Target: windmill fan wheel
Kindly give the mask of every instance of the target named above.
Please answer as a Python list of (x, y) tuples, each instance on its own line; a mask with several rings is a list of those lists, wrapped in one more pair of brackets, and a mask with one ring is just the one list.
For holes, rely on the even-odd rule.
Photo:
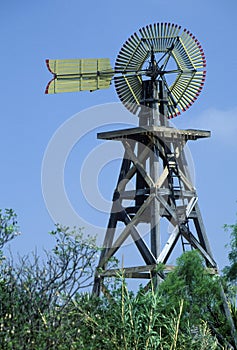
[(186, 29), (182, 30), (180, 26), (168, 23), (155, 23), (142, 28), (131, 36), (123, 45), (116, 59), (115, 66), (115, 87), (120, 99), (130, 112), (137, 114), (141, 104), (142, 82), (144, 78), (149, 75), (149, 60), (153, 51), (157, 69), (155, 80), (162, 80), (166, 89), (168, 102), (167, 104), (168, 118), (173, 118), (189, 108), (197, 98), (201, 91), (204, 84), (206, 73), (205, 69), (206, 63), (204, 52), (198, 40)]

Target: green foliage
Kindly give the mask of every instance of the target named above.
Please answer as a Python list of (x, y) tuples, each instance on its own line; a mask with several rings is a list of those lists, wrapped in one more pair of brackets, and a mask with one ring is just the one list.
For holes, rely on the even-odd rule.
[(234, 285), (234, 283), (237, 287), (237, 221), (235, 224), (229, 225), (224, 225), (224, 228), (226, 232), (230, 232), (230, 242), (229, 246), (230, 250), (228, 254), (230, 265), (225, 267), (223, 271), (224, 274), (228, 282), (229, 282)]
[(17, 235), (19, 234), (19, 229), (17, 225), (17, 217), (15, 213), (12, 209), (5, 209), (5, 211), (0, 210), (0, 249), (2, 249), (4, 245), (5, 244), (11, 240)]
[(95, 241), (87, 236), (85, 239), (81, 230), (71, 230), (57, 226), (55, 231), (50, 233), (55, 237), (56, 243), (51, 252), (45, 251), (45, 257), (41, 259), (35, 252), (23, 257), (19, 257), (19, 261), (15, 262), (12, 258), (3, 260), (0, 266), (0, 345), (0, 349), (56, 349), (70, 349), (71, 339), (67, 341), (67, 336), (65, 331), (72, 327), (70, 321), (70, 313), (67, 307), (71, 302), (74, 295), (84, 288), (90, 286), (95, 266), (96, 256), (98, 250), (95, 245)]
[(167, 304), (171, 305), (176, 308), (179, 303), (180, 299), (184, 299), (184, 317), (186, 314), (192, 324), (199, 323), (201, 319), (209, 314), (209, 310), (217, 308), (220, 303), (220, 295), (218, 277), (214, 275), (211, 275), (205, 267), (203, 259), (197, 251), (192, 251), (188, 252), (185, 252), (181, 257), (177, 259), (177, 265), (174, 271), (170, 273), (161, 285), (158, 292), (167, 300)]
[[(84, 236), (81, 230), (57, 226), (51, 234), (55, 239), (55, 245), (51, 251), (45, 251), (44, 259), (34, 253), (19, 258), (17, 262), (12, 258), (0, 260), (0, 349), (13, 350), (75, 350), (79, 349), (92, 350), (115, 350), (186, 350), (226, 350), (232, 348), (219, 346), (228, 340), (229, 330), (222, 312), (222, 304), (220, 300), (219, 279), (214, 275), (210, 275), (200, 255), (195, 251), (185, 253), (178, 259), (176, 267), (156, 289), (152, 285), (150, 290), (145, 291), (141, 287), (137, 293), (129, 292), (122, 275), (107, 286), (110, 293), (110, 298), (103, 297), (97, 298), (81, 291), (91, 284), (96, 262), (98, 250), (93, 239)], [(15, 236), (16, 223), (12, 211), (1, 215), (3, 244)], [(231, 313), (236, 316), (236, 305), (231, 303)], [(110, 263), (114, 268), (117, 262), (113, 259)], [(162, 271), (164, 266), (158, 266), (158, 271)]]
[(228, 233), (230, 234), (230, 242), (228, 246), (229, 250), (228, 256), (229, 260), (229, 265), (224, 268), (223, 271), (223, 275), (225, 284), (225, 288), (226, 292), (229, 302), (229, 306), (234, 324), (237, 330), (237, 304), (236, 306), (237, 300), (237, 221), (235, 224), (229, 225), (224, 225), (224, 230)]
[[(141, 288), (136, 294), (129, 292), (122, 276), (118, 277), (119, 281), (112, 290), (110, 299), (94, 299), (87, 296), (87, 302), (78, 294), (73, 306), (78, 308), (77, 315), (81, 321), (79, 328), (80, 336), (76, 343), (83, 349), (119, 349), (136, 350), (145, 349), (149, 350), (156, 349), (171, 350), (188, 348), (200, 350), (221, 349), (215, 336), (208, 326), (212, 318), (211, 311), (216, 312), (215, 317), (219, 316), (219, 308), (220, 300), (218, 284), (214, 277), (209, 275), (204, 267), (203, 261), (197, 252), (190, 252), (183, 255), (178, 261), (178, 265), (175, 269), (159, 287), (157, 291), (153, 289), (146, 292)], [(86, 309), (82, 305), (86, 305)]]
[(87, 305), (86, 309), (80, 306), (85, 304), (85, 297), (82, 301), (82, 295), (74, 302), (78, 307), (77, 315), (81, 321), (80, 326), (80, 336), (75, 343), (82, 349), (99, 349), (108, 350), (112, 349), (143, 350), (161, 349), (166, 350), (185, 349), (198, 350), (202, 349), (211, 350), (218, 349), (217, 341), (208, 328), (206, 323), (201, 324), (195, 328), (195, 335), (188, 322), (181, 324), (181, 319), (183, 312), (183, 300), (180, 301), (179, 310), (166, 311), (166, 305), (163, 298), (153, 291), (145, 292), (141, 288), (137, 294), (129, 292), (124, 282), (118, 292), (116, 300), (99, 300), (87, 297)]
[(168, 275), (164, 282), (160, 285), (159, 292), (167, 301), (167, 308), (175, 307), (177, 309), (181, 298), (184, 302), (181, 323), (189, 323), (190, 329), (194, 329), (203, 322), (206, 322), (213, 334), (215, 334), (222, 343), (231, 343), (232, 341), (230, 326), (223, 311), (223, 301), (221, 297), (221, 281), (219, 276), (210, 273), (210, 272), (205, 266), (204, 260), (196, 250), (184, 253), (181, 257), (177, 259), (177, 265), (174, 271)]

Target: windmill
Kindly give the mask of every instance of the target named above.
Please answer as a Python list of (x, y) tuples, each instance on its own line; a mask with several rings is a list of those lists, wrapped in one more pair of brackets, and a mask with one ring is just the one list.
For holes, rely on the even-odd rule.
[[(115, 88), (121, 101), (127, 109), (138, 117), (138, 127), (104, 132), (97, 134), (98, 139), (120, 141), (124, 148), (124, 156), (113, 198), (112, 206), (102, 251), (95, 276), (93, 291), (97, 295), (105, 288), (103, 282), (104, 278), (117, 276), (118, 270), (109, 267), (108, 262), (130, 237), (143, 261), (143, 265), (123, 266), (123, 273), (126, 278), (146, 279), (155, 283), (165, 276), (157, 271), (157, 264), (164, 263), (168, 272), (172, 267), (167, 263), (177, 244), (181, 243), (182, 250), (197, 249), (205, 259), (207, 266), (216, 272), (217, 266), (212, 254), (199, 207), (197, 194), (190, 178), (184, 149), (187, 141), (210, 137), (210, 131), (188, 129), (182, 130), (171, 127), (169, 120), (179, 115), (192, 105), (202, 90), (206, 74), (206, 64), (204, 52), (199, 42), (193, 34), (177, 25), (168, 23), (156, 23), (142, 28), (131, 36), (123, 45), (116, 59), (113, 69), (108, 58), (88, 59), (46, 60), (47, 67), (54, 76), (45, 89), (47, 94), (66, 92), (103, 89), (109, 88), (113, 79)], [(173, 229), (167, 240), (161, 245), (162, 229), (160, 223), (161, 219), (170, 223)], [(148, 227), (149, 239), (145, 238), (138, 228), (144, 225)], [(225, 314), (230, 318), (228, 307)]]

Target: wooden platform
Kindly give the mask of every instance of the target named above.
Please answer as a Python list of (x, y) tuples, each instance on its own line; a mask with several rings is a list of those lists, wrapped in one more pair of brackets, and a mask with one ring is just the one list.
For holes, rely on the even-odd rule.
[(97, 136), (98, 139), (113, 140), (120, 140), (124, 138), (129, 138), (136, 139), (142, 136), (155, 136), (159, 138), (172, 139), (172, 140), (177, 139), (182, 139), (185, 141), (192, 140), (196, 140), (200, 138), (206, 138), (211, 136), (211, 132), (203, 130), (185, 129), (178, 129), (170, 127), (156, 126), (149, 126), (145, 127), (139, 127), (124, 129), (98, 133)]

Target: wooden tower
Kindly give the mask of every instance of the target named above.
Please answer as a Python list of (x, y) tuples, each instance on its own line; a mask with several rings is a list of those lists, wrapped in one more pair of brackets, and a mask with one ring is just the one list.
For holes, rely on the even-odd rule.
[[(190, 179), (184, 148), (188, 140), (195, 140), (211, 136), (209, 131), (193, 130), (178, 130), (169, 126), (168, 120), (165, 116), (167, 112), (167, 92), (162, 81), (150, 79), (143, 82), (141, 104), (145, 106), (139, 111), (139, 127), (97, 134), (99, 139), (119, 141), (124, 145), (124, 157), (114, 194), (112, 207), (108, 225), (95, 279), (93, 292), (99, 296), (104, 277), (114, 277), (118, 275), (118, 270), (107, 268), (108, 261), (116, 253), (130, 235), (139, 253), (142, 257), (144, 262), (143, 266), (123, 267), (123, 276), (130, 278), (156, 280), (157, 275), (156, 270), (159, 263), (167, 264), (168, 260), (176, 245), (180, 241), (184, 250), (188, 248), (198, 249), (206, 260), (208, 266), (216, 270), (216, 264), (212, 255), (199, 208), (197, 193)], [(165, 244), (161, 246), (160, 218), (166, 218), (172, 225), (173, 231)], [(138, 228), (139, 223), (145, 223), (149, 226), (150, 244), (148, 244)], [(121, 221), (124, 225), (122, 232), (116, 237), (116, 229)], [(190, 220), (194, 223), (195, 232), (191, 232), (189, 228)], [(130, 183), (135, 189), (126, 190)], [(171, 268), (168, 264), (167, 271)]]

